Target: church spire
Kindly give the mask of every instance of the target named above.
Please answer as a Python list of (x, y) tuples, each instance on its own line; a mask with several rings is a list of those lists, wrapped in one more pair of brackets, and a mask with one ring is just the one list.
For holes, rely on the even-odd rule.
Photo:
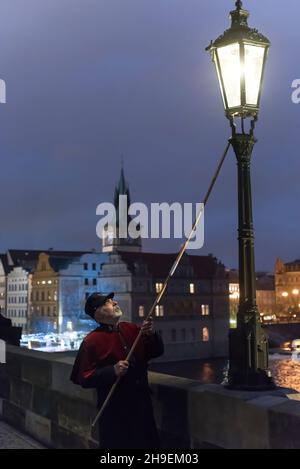
[[(127, 227), (131, 221), (132, 223), (132, 217), (128, 214), (128, 210), (131, 203), (130, 197), (129, 187), (125, 179), (124, 164), (122, 157), (120, 177), (115, 189), (114, 196), (114, 204), (116, 211), (116, 218), (114, 226), (110, 226), (104, 229), (106, 236), (104, 236), (102, 246), (102, 251), (105, 252), (123, 251), (140, 252), (142, 244), (141, 237), (136, 238), (124, 237), (120, 233), (120, 227), (124, 226), (124, 220), (127, 221)], [(122, 202), (121, 210), (119, 210), (119, 196), (127, 196), (127, 211)], [(139, 223), (136, 226), (139, 231)]]
[(121, 167), (121, 171), (119, 181), (115, 189), (114, 200), (114, 205), (117, 210), (119, 206), (119, 196), (122, 195), (126, 195), (127, 197), (127, 205), (129, 208), (130, 202), (130, 195), (129, 188), (126, 182), (124, 170), (124, 165), (123, 156), (122, 158)]

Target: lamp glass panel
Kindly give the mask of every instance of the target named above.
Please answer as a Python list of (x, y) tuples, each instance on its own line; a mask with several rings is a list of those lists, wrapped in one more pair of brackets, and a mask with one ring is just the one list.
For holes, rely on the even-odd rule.
[(226, 46), (218, 48), (218, 54), (220, 66), (220, 74), (222, 75), (228, 106), (229, 108), (233, 108), (241, 106), (241, 75), (242, 71), (240, 61), (240, 47), (239, 43), (236, 43)]
[(251, 105), (258, 106), (258, 102), (260, 89), (263, 70), (264, 60), (265, 47), (245, 44), (245, 63), (244, 67), (245, 79), (246, 104)]
[(217, 56), (216, 51), (214, 57), (214, 62), (215, 62), (217, 74), (220, 86), (224, 107), (226, 110), (226, 103), (224, 95), (224, 90), (222, 81), (220, 73), (219, 65), (217, 61)]

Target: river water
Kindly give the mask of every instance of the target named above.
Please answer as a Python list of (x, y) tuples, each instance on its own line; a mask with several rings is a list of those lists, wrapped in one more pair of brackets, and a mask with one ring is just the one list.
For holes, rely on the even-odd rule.
[[(150, 370), (158, 372), (187, 378), (197, 380), (203, 384), (218, 384), (222, 383), (228, 364), (228, 360), (224, 359), (215, 359), (213, 360), (193, 360), (165, 363), (154, 363), (150, 365)], [(300, 359), (293, 359), (289, 356), (285, 357), (278, 355), (270, 355), (270, 368), (275, 382), (279, 387), (291, 388), (300, 392)]]

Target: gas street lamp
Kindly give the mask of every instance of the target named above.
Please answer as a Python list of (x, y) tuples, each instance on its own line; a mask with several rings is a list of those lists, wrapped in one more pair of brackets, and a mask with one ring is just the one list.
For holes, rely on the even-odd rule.
[[(269, 40), (255, 29), (251, 29), (248, 25), (249, 12), (242, 8), (242, 1), (236, 1), (236, 9), (230, 13), (232, 22), (231, 27), (215, 41), (210, 44), (207, 49), (210, 53), (215, 64), (222, 95), (226, 116), (230, 122), (232, 133), (230, 141), (236, 155), (238, 168), (239, 270), (240, 298), (237, 319), (237, 329), (230, 330), (230, 361), (228, 379), (228, 385), (233, 388), (254, 390), (274, 388), (268, 368), (268, 339), (262, 326), (256, 300), (256, 283), (254, 249), (254, 235), (252, 209), (250, 166), (253, 148), (256, 142), (254, 135), (254, 129), (259, 112), (262, 84), (268, 51), (270, 46)], [(241, 119), (241, 130), (237, 133), (237, 119)], [(250, 121), (249, 130), (245, 132), (245, 123)]]

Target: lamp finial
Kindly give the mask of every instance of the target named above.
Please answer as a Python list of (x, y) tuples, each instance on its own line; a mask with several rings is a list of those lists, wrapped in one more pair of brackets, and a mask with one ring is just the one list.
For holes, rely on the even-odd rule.
[(236, 5), (237, 10), (241, 10), (243, 6), (242, 4), (242, 0), (237, 0), (235, 5)]

